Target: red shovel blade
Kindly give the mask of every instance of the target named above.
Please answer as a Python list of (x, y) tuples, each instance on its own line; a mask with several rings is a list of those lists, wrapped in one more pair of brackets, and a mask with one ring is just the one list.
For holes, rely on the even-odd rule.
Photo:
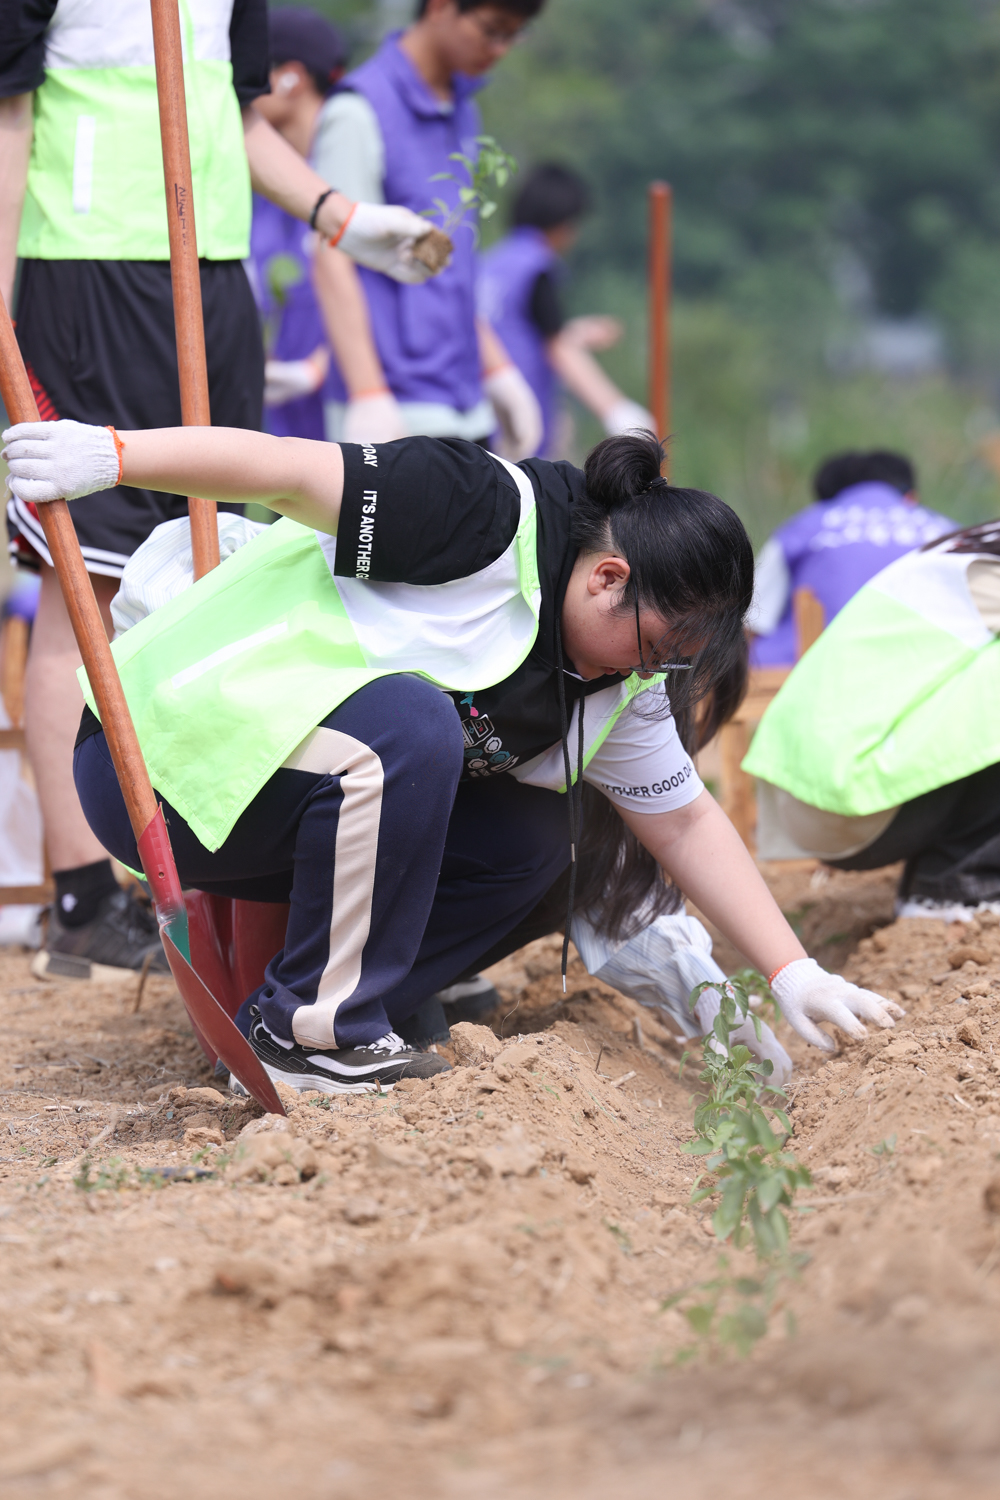
[(161, 937), (172, 974), (199, 1040), (203, 1039), (266, 1112), (282, 1115), (286, 1113), (272, 1081), (247, 1041), (170, 938), (168, 927), (161, 930)]

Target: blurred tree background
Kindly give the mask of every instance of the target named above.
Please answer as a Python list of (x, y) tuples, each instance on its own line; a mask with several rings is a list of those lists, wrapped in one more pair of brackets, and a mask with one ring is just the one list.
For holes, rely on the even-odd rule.
[[(758, 544), (776, 522), (809, 500), (809, 477), (817, 461), (836, 447), (875, 445), (900, 447), (916, 458), (926, 502), (965, 522), (1000, 512), (1000, 486), (981, 456), (982, 439), (1000, 428), (1000, 8), (993, 0), (614, 0), (552, 0), (480, 95), (486, 126), (526, 167), (542, 159), (575, 165), (592, 185), (594, 207), (570, 261), (569, 310), (614, 312), (626, 323), (628, 338), (605, 358), (611, 374), (637, 399), (645, 390), (645, 188), (657, 176), (672, 182), (675, 193), (673, 478), (717, 490), (738, 507)], [(387, 27), (409, 19), (408, 0), (314, 0), (318, 8), (351, 30), (359, 61)], [(579, 451), (599, 433), (577, 412)]]

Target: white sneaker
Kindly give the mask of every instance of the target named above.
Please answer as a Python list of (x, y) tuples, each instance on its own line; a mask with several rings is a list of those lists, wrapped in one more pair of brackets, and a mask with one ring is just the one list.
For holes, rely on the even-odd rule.
[(949, 922), (959, 921), (970, 922), (978, 915), (984, 912), (990, 912), (1000, 915), (1000, 902), (982, 902), (975, 906), (954, 902), (938, 901), (925, 897), (910, 897), (896, 900), (895, 914), (898, 919), (913, 918), (934, 919)]

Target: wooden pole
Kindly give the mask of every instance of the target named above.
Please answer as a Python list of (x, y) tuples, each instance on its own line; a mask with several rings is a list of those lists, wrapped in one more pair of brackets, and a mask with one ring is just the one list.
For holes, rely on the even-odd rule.
[[(648, 262), (649, 366), (649, 389), (648, 406), (655, 419), (657, 436), (663, 441), (670, 435), (670, 322), (672, 235), (672, 187), (665, 182), (657, 181), (650, 184), (648, 191), (649, 256)], [(665, 472), (670, 467), (668, 458), (664, 463)]]
[[(182, 416), (183, 425), (211, 426), (200, 278), (195, 221), (178, 0), (151, 0), (151, 9), (171, 263), (171, 271)], [(216, 503), (191, 496), (189, 506), (195, 579), (199, 578), (220, 563)]]

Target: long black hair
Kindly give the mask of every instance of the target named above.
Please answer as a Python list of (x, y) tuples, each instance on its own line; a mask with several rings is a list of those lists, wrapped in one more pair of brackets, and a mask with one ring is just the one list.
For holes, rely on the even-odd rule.
[[(635, 432), (607, 438), (590, 453), (585, 464), (586, 494), (574, 505), (573, 538), (582, 553), (612, 552), (629, 562), (630, 576), (615, 607), (616, 612), (652, 611), (670, 627), (670, 660), (684, 660), (689, 669), (666, 672), (666, 696), (684, 747), (693, 756), (735, 711), (747, 690), (748, 660), (744, 618), (752, 601), (754, 574), (753, 548), (741, 521), (729, 506), (709, 492), (671, 485), (661, 477), (663, 447), (651, 432)], [(656, 862), (600, 793), (586, 785), (583, 790), (584, 814), (576, 904), (611, 938), (627, 938), (659, 913), (679, 909), (682, 893), (666, 883)], [(629, 712), (664, 711), (667, 705), (660, 694), (642, 693)]]

